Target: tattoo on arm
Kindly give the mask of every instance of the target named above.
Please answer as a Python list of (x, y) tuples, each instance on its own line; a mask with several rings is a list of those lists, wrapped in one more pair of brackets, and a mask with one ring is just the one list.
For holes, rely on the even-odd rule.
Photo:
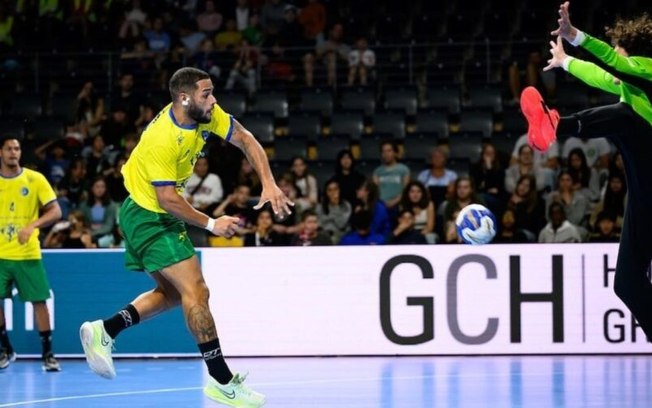
[(197, 304), (191, 307), (190, 307), (186, 314), (186, 321), (189, 329), (199, 344), (208, 342), (217, 338), (217, 333), (214, 321), (209, 309), (207, 305)]

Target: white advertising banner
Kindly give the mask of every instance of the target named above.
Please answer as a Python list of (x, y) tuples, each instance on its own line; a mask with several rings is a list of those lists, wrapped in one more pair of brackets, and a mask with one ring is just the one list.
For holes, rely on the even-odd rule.
[(434, 355), (596, 353), (650, 353), (652, 347), (625, 306), (612, 291), (618, 245), (608, 244), (542, 245), (422, 246), (232, 248), (201, 250), (204, 275), (211, 292), (211, 305), (225, 352), (232, 356), (360, 355)]

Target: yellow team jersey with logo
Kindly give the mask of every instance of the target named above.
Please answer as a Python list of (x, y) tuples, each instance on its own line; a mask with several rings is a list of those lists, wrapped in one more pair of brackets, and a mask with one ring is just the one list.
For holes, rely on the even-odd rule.
[(0, 176), (0, 259), (7, 260), (28, 260), (41, 259), (41, 255), (39, 239), (39, 229), (35, 230), (26, 244), (22, 245), (18, 242), (17, 233), (26, 225), (38, 219), (40, 209), (56, 199), (56, 194), (45, 177), (40, 173), (29, 169), (23, 168), (18, 176), (8, 178)]
[(143, 132), (140, 141), (123, 167), (122, 171), (125, 181), (125, 186), (131, 197), (138, 205), (148, 210), (159, 213), (166, 213), (159, 205), (155, 190), (155, 186), (175, 185), (178, 193), (182, 195), (186, 184), (193, 172), (194, 164), (201, 153), (207, 139), (212, 135), (216, 135), (228, 141), (233, 133), (233, 118), (222, 110), (216, 103), (213, 108), (211, 121), (207, 124), (181, 125), (175, 119), (170, 104), (160, 111)]

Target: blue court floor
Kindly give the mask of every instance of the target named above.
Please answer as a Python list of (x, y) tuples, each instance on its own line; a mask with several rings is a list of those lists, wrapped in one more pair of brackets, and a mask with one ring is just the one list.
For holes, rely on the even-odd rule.
[[(652, 358), (648, 356), (526, 356), (522, 357), (449, 357), (291, 358), (229, 359), (232, 370), (249, 372), (248, 384), (268, 396), (267, 407), (492, 407), (652, 407)], [(61, 360), (63, 371), (59, 373), (43, 373), (37, 360), (19, 360), (6, 369), (0, 371), (0, 407), (219, 407), (203, 396), (201, 389), (205, 379), (203, 363), (200, 359), (117, 360), (117, 379), (104, 380), (91, 373), (84, 360)]]

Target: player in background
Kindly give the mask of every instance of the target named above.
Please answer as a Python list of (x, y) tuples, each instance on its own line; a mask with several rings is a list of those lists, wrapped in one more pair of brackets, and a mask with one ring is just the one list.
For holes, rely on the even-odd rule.
[[(32, 302), (38, 330), (42, 344), (42, 369), (47, 372), (61, 371), (52, 351), (52, 332), (50, 324), (50, 316), (46, 301), (50, 296), (50, 288), (45, 270), (43, 266), (39, 237), (39, 229), (52, 225), (61, 218), (62, 214), (53, 189), (41, 173), (20, 166), (21, 150), (20, 140), (12, 136), (2, 136), (0, 140), (0, 299), (11, 298), (14, 285), (22, 301)], [(6, 368), (17, 357), (7, 334), (4, 311), (0, 305), (0, 369)]]

